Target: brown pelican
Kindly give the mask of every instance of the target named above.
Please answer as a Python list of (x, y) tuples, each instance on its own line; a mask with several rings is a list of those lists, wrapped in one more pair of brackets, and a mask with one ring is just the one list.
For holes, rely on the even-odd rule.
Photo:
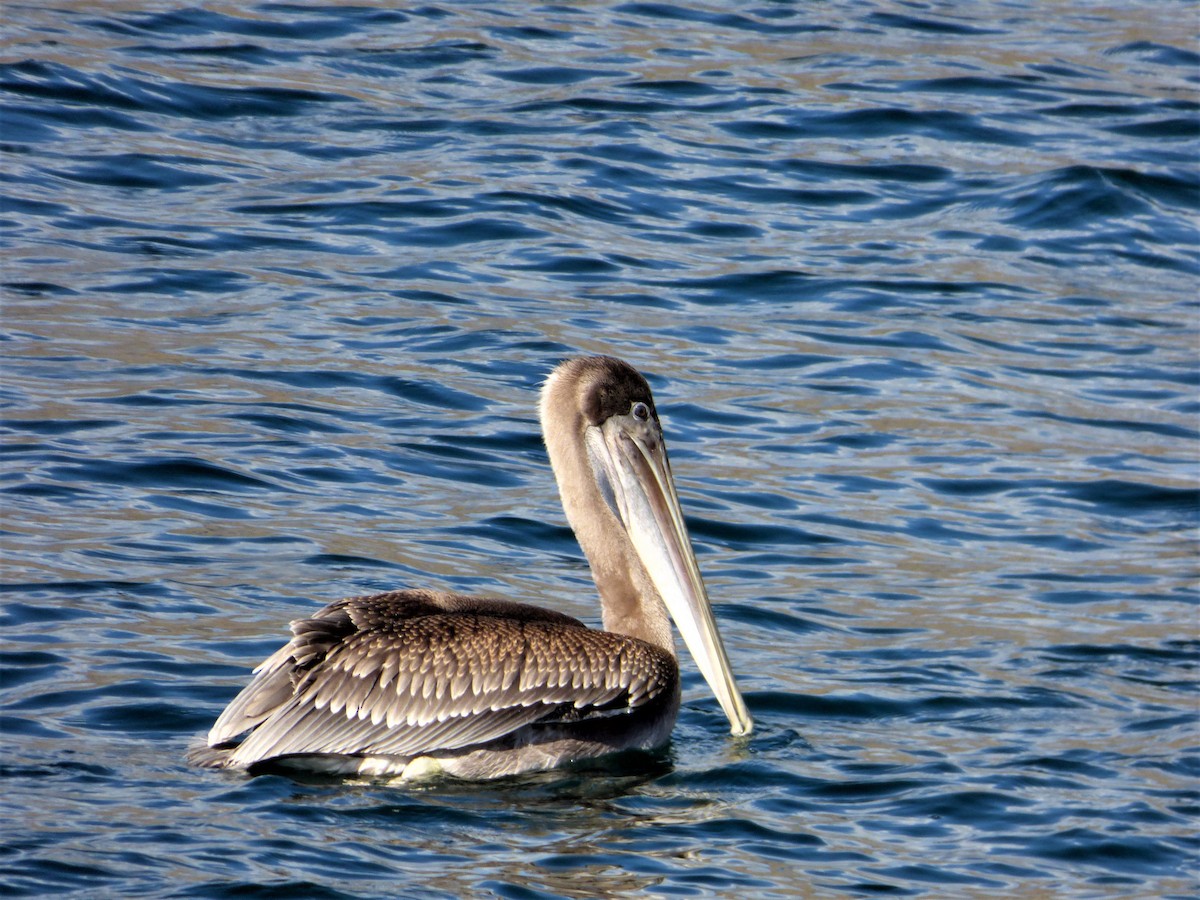
[(680, 679), (669, 613), (738, 736), (751, 732), (752, 720), (734, 680), (686, 530), (650, 388), (638, 371), (619, 359), (598, 356), (571, 359), (556, 367), (541, 390), (540, 417), (548, 452), (568, 520), (589, 561), (601, 599), (603, 630), (590, 629), (572, 617), (521, 603), (423, 590), (406, 590), (340, 600), (291, 625), (292, 639), (257, 668), (253, 680), (227, 707), (191, 758), (196, 764), (252, 770), (281, 765), (335, 773), (408, 778), (440, 773), (471, 780), (535, 771), (628, 749), (651, 749), (667, 743), (680, 706)]

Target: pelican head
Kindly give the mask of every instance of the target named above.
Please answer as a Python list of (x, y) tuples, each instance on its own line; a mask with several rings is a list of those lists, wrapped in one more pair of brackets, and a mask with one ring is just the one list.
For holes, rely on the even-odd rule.
[(749, 734), (754, 724), (736, 684), (690, 541), (674, 483), (659, 420), (648, 383), (632, 366), (618, 359), (600, 356), (571, 359), (557, 367), (543, 387), (540, 410), (543, 432), (567, 517), (590, 563), (602, 600), (605, 629), (650, 641), (675, 653), (667, 613), (673, 619), (686, 645), (729, 720), (733, 735)]

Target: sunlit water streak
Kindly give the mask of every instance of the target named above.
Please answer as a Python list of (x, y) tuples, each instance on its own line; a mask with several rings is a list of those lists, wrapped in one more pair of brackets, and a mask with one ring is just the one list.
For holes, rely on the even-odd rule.
[[(1197, 66), (1187, 4), (647, 4), (347, 6), (144, 3), (104, 6), (6, 4), (3, 52), (3, 474), (5, 892), (17, 896), (781, 896), (880, 893), (938, 896), (1183, 896), (1195, 891), (1197, 432)], [(420, 790), (215, 774), (186, 768), (182, 756), (297, 617), (346, 593), (422, 584), (510, 596), (596, 619), (590, 577), (559, 509), (536, 426), (536, 387), (561, 356), (596, 350), (628, 357), (652, 378), (696, 548), (759, 729), (747, 744), (732, 741), (697, 672), (685, 665), (685, 705), (672, 747), (654, 764)]]

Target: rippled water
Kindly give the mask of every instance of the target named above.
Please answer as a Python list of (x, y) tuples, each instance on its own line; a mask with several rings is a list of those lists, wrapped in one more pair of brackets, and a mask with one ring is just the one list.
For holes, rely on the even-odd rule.
[[(1195, 9), (1189, 3), (686, 3), (252, 5), (6, 3), (3, 60), (3, 586), (4, 893), (12, 896), (251, 897), (934, 896), (1184, 896), (1196, 890), (1198, 429), (1197, 168), (1200, 139)], [(556, 360), (586, 350), (625, 356), (652, 378), (698, 554), (759, 729), (737, 743), (690, 661), (676, 740), (659, 764), (418, 790), (190, 770), (183, 754), (286, 632), (286, 622), (342, 595), (402, 586), (443, 586), (539, 602), (596, 621), (591, 581), (559, 507), (536, 425), (536, 387)]]

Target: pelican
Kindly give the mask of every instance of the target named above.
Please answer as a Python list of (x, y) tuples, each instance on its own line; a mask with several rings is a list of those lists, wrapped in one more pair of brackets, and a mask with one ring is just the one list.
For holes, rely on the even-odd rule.
[(291, 640), (254, 670), (254, 677), (226, 708), (190, 759), (198, 765), (255, 771), (278, 767), (403, 780), (438, 775), (477, 780), (547, 769), (627, 750), (658, 748), (668, 741), (681, 703), (680, 677), (671, 618), (727, 717), (734, 735), (750, 734), (753, 722), (734, 679), (687, 532), (649, 384), (628, 362), (593, 355), (564, 361), (547, 378), (540, 396), (540, 420), (566, 516), (588, 560), (601, 600), (603, 630), (594, 629), (567, 615), (523, 603), (427, 590), (403, 590), (339, 600), (291, 626)]

